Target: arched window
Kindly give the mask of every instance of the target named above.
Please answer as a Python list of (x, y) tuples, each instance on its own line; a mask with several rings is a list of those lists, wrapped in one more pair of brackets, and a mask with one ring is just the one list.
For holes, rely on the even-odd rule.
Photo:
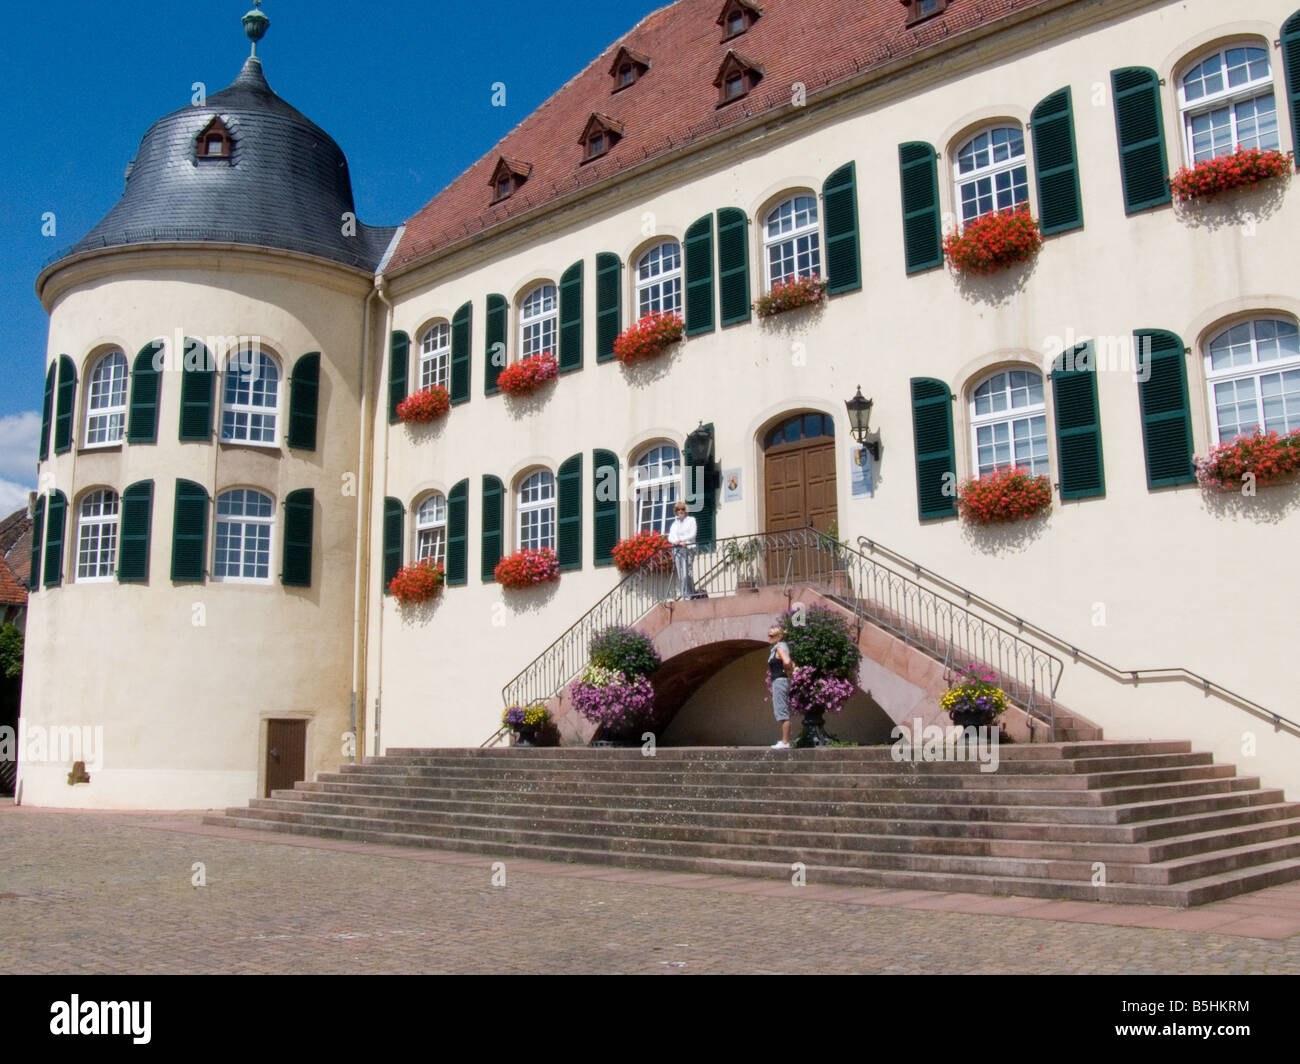
[(415, 557), (417, 561), (430, 560), (435, 563), (446, 564), (447, 516), (447, 504), (446, 497), (439, 493), (433, 493), (422, 501), (416, 511), (415, 534), (416, 534)]
[(963, 224), (990, 212), (1012, 208), (1028, 202), (1028, 178), (1023, 131), (1017, 126), (1002, 126), (982, 131), (970, 139), (959, 149), (954, 169), (957, 202), (960, 206), (960, 217)]
[(555, 482), (553, 474), (546, 470), (538, 470), (520, 481), (517, 492), (517, 543), (519, 549), (556, 548), (556, 505)]
[(105, 355), (97, 361), (90, 375), (86, 405), (87, 413), (85, 440), (86, 446), (103, 446), (121, 442), (124, 435), (127, 405), (128, 365), (125, 355), (116, 350)]
[(231, 355), (226, 368), (223, 392), (221, 441), (265, 444), (275, 444), (278, 407), (280, 373), (276, 361), (265, 352), (255, 348), (243, 348)]
[(216, 501), (216, 527), (213, 578), (217, 580), (255, 582), (270, 582), (271, 535), (274, 518), (274, 502), (268, 495), (251, 489), (235, 489), (219, 495)]
[(81, 582), (108, 581), (116, 575), (119, 517), (119, 496), (111, 490), (102, 488), (84, 495), (78, 510), (78, 536), (76, 580)]
[(1239, 148), (1280, 149), (1280, 140), (1270, 59), (1267, 47), (1238, 45), (1219, 50), (1197, 61), (1179, 80), (1179, 100), (1183, 121), (1186, 161), (1191, 165), (1235, 152)]
[(451, 332), (449, 323), (443, 321), (432, 324), (420, 337), (420, 389), (424, 390), (436, 386), (449, 387), (450, 367)]
[(677, 500), (683, 497), (681, 452), (670, 444), (658, 444), (641, 453), (635, 462), (635, 495), (636, 505), (635, 528), (637, 532), (655, 531), (666, 534), (674, 519), (673, 509)]
[(973, 463), (978, 477), (1012, 465), (1040, 475), (1048, 472), (1047, 426), (1042, 375), (1032, 370), (1008, 370), (999, 372), (988, 378), (973, 391), (970, 408), (974, 456)]
[(528, 293), (521, 306), (520, 319), (520, 358), (545, 353), (555, 354), (557, 346), (558, 312), (557, 290), (555, 285), (547, 283), (538, 286)]
[(834, 421), (830, 415), (810, 412), (793, 416), (780, 423), (768, 431), (763, 441), (764, 450), (786, 443), (793, 443), (807, 439), (813, 439), (824, 436), (834, 437)]
[(638, 260), (636, 270), (637, 319), (655, 312), (682, 313), (682, 262), (680, 245), (675, 241), (667, 241), (650, 248)]
[(1211, 408), (1214, 412), (1216, 442), (1225, 443), (1253, 433), (1259, 428), (1284, 434), (1300, 428), (1300, 332), (1293, 320), (1258, 319), (1239, 323), (1218, 334), (1209, 343), (1206, 359)]
[(774, 283), (790, 279), (820, 275), (821, 265), (817, 199), (809, 195), (799, 195), (786, 200), (768, 212), (765, 220), (764, 237), (766, 272), (766, 290), (770, 291)]

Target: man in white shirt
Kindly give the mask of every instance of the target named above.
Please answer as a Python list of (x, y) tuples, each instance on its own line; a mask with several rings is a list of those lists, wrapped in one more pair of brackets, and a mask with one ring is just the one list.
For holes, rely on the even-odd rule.
[(673, 559), (680, 586), (680, 598), (685, 599), (694, 598), (695, 592), (691, 570), (691, 561), (696, 541), (697, 530), (695, 518), (688, 516), (685, 502), (679, 500), (675, 506), (676, 518), (669, 530), (667, 537), (672, 548)]

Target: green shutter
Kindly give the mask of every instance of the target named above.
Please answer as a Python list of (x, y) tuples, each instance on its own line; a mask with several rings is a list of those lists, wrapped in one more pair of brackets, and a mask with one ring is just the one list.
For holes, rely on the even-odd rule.
[(614, 564), (612, 551), (619, 538), (620, 477), (618, 456), (612, 451), (597, 449), (593, 451), (593, 529), (594, 539), (593, 560), (596, 567)]
[(832, 173), (826, 180), (822, 187), (824, 220), (826, 236), (826, 269), (827, 291), (830, 295), (861, 289), (858, 211), (856, 190), (855, 163), (849, 162)]
[(39, 590), (40, 584), (41, 566), (46, 498), (42, 496), (37, 499), (33, 513), (32, 536), (28, 583), (29, 590), (34, 591)]
[(56, 490), (50, 493), (48, 508), (48, 518), (45, 539), (44, 566), (43, 583), (46, 588), (62, 584), (65, 531), (68, 505), (66, 496), (60, 491)]
[(212, 439), (214, 390), (216, 377), (215, 366), (210, 354), (202, 343), (192, 338), (186, 338), (184, 344), (179, 439), (183, 441), (204, 441)]
[(493, 582), (495, 567), (503, 553), (503, 500), (504, 490), (500, 478), (486, 474), (483, 478), (482, 506), (481, 560), (480, 573), (482, 582)]
[(409, 352), (410, 342), (408, 334), (402, 331), (394, 331), (390, 338), (389, 391), (389, 423), (395, 423), (399, 420), (397, 410), (399, 404), (407, 398), (407, 387), (409, 363)]
[(385, 595), (390, 593), (389, 588), (392, 581), (402, 567), (403, 555), (403, 524), (404, 508), (400, 500), (387, 496), (384, 501), (384, 509), (382, 539), (383, 562), (382, 573), (382, 588)]
[(957, 515), (954, 440), (951, 403), (952, 396), (946, 383), (934, 379), (912, 378), (911, 389), (919, 516), (921, 520), (949, 517)]
[(751, 314), (748, 261), (748, 220), (744, 211), (737, 208), (724, 208), (717, 211), (718, 276), (721, 322), (723, 326), (749, 321)]
[(187, 480), (178, 480), (176, 484), (173, 527), (171, 578), (174, 582), (202, 582), (205, 575), (206, 557), (206, 534), (208, 523), (208, 494), (201, 485)]
[(1059, 473), (1059, 491), (1062, 500), (1105, 495), (1104, 469), (1093, 344), (1088, 342), (1057, 358), (1051, 375)]
[(1130, 214), (1170, 202), (1172, 198), (1168, 180), (1168, 167), (1159, 80), (1155, 71), (1145, 68), (1123, 68), (1111, 72), (1113, 96), (1126, 212)]
[(713, 242), (712, 215), (707, 215), (695, 222), (687, 229), (684, 243), (685, 319), (685, 336), (711, 332), (714, 328), (713, 268)]
[(451, 349), (450, 400), (453, 405), (467, 402), (470, 397), (472, 321), (472, 302), (467, 302), (454, 313), (451, 325)]
[(506, 342), (507, 326), (507, 301), (504, 296), (497, 294), (489, 294), (486, 303), (485, 354), (485, 395), (494, 395), (500, 390), (497, 383), (500, 372), (506, 366), (507, 352)]
[(1138, 381), (1148, 486), (1150, 489), (1195, 482), (1193, 441), (1185, 359), (1186, 350), (1181, 339), (1173, 333), (1157, 330), (1138, 330), (1134, 335), (1139, 366), (1149, 371), (1148, 380)]
[(598, 363), (614, 359), (614, 342), (621, 330), (621, 276), (622, 266), (618, 254), (600, 253), (596, 257), (596, 358)]
[(581, 569), (582, 527), (582, 456), (580, 452), (568, 459), (559, 466), (556, 479), (557, 509), (557, 556), (561, 571)]
[(70, 357), (61, 355), (58, 362), (59, 367), (56, 400), (56, 411), (54, 423), (54, 450), (57, 455), (71, 450), (73, 434), (73, 419), (77, 382), (75, 365)]
[(1300, 12), (1296, 12), (1284, 23), (1281, 36), (1281, 48), (1283, 55), (1287, 95), (1290, 109), (1293, 138), (1293, 148), (1296, 152), (1296, 165), (1300, 168)]
[(154, 482), (149, 480), (135, 483), (125, 488), (121, 498), (120, 535), (117, 578), (119, 582), (146, 582), (149, 576), (152, 510), (154, 491)]
[(43, 461), (48, 460), (50, 452), (49, 448), (51, 436), (54, 396), (56, 385), (57, 363), (51, 363), (47, 370), (43, 400), (40, 444), (38, 460)]
[(447, 536), (445, 582), (446, 586), (464, 586), (467, 582), (467, 533), (468, 479), (463, 479), (452, 488), (447, 497)]
[(911, 274), (943, 265), (942, 228), (937, 169), (937, 154), (933, 146), (924, 142), (908, 142), (899, 146), (900, 176), (906, 272)]
[[(689, 515), (695, 519), (697, 528), (697, 545), (701, 548), (711, 548), (715, 542), (716, 529), (717, 485), (712, 472), (713, 460), (709, 460), (705, 463), (695, 463), (687, 454), (685, 468), (687, 481), (684, 493), (687, 502)], [(701, 426), (712, 436), (714, 432), (713, 423)]]
[(285, 510), (281, 580), (282, 585), (288, 587), (310, 587), (312, 576), (314, 505), (314, 493), (312, 489), (300, 489), (289, 493), (285, 498)]
[(1083, 215), (1071, 91), (1068, 86), (1043, 100), (1032, 112), (1031, 123), (1038, 194), (1041, 232), (1046, 236), (1083, 227)]
[(156, 443), (157, 438), (163, 363), (165, 348), (164, 342), (160, 340), (147, 345), (139, 352), (134, 361), (131, 374), (130, 397), (127, 432), (127, 442), (131, 444)]
[(320, 363), (320, 352), (302, 355), (294, 365), (290, 382), (289, 423), (287, 441), (289, 448), (316, 451)]
[(561, 277), (559, 287), (558, 355), (559, 369), (563, 371), (581, 369), (583, 362), (583, 292), (584, 264), (582, 260), (572, 265)]

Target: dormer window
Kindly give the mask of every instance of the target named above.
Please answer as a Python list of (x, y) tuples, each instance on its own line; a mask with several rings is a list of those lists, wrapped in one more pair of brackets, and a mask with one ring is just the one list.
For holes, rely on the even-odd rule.
[(584, 146), (584, 162), (594, 159), (608, 152), (621, 137), (624, 129), (623, 124), (607, 115), (592, 112), (579, 140)]
[(911, 26), (943, 12), (948, 5), (949, 0), (901, 0), (907, 11), (906, 25)]
[(532, 169), (532, 165), (501, 155), (494, 170), (490, 184), (493, 190), (493, 203), (497, 203), (511, 196), (527, 179)]
[(196, 156), (201, 159), (227, 159), (231, 157), (232, 140), (229, 130), (220, 117), (214, 117), (199, 135), (196, 145)]
[(635, 83), (650, 67), (650, 58), (625, 46), (618, 48), (609, 72), (614, 81), (613, 92), (617, 93)]
[(756, 86), (763, 76), (763, 67), (733, 51), (729, 50), (720, 67), (714, 83), (719, 89), (718, 107), (723, 106), (748, 94)]
[(723, 39), (727, 40), (745, 33), (762, 15), (761, 7), (743, 0), (727, 0), (716, 21), (723, 29), (724, 35)]

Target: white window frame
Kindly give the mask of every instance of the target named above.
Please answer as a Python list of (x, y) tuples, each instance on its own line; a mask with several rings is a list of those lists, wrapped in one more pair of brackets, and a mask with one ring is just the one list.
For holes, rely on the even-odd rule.
[[(1017, 124), (1004, 122), (979, 129), (962, 142), (953, 156), (954, 204), (960, 227), (986, 214), (1030, 204), (1028, 156), (1026, 149), (1025, 130)], [(975, 186), (975, 213), (967, 216), (965, 209), (964, 189)], [(967, 153), (988, 152), (988, 162), (972, 159), (970, 169), (963, 170)], [(984, 182), (988, 182), (988, 192), (993, 202), (991, 207), (980, 208), (980, 200), (985, 198), (978, 186)], [(1008, 178), (1007, 188), (999, 188), (999, 178)], [(1022, 184), (1017, 178), (1017, 172), (1023, 172), (1023, 195), (1019, 194)], [(987, 138), (986, 145), (975, 147), (981, 138)], [(1016, 137), (1019, 141), (1019, 154), (1014, 154)], [(1015, 136), (1000, 137), (1001, 133)]]
[[(221, 383), (221, 407), (220, 442), (278, 448), (283, 373), (278, 359), (263, 347), (241, 348), (228, 359)], [(230, 380), (245, 377), (245, 367), (255, 364), (259, 368), (250, 376), (247, 402), (237, 396), (233, 402), (229, 397)], [(254, 402), (258, 383), (272, 378), (264, 373), (264, 367), (269, 367), (273, 375), (273, 400), (270, 404)], [(264, 419), (259, 428), (257, 439), (252, 438), (254, 418), (269, 418), (269, 427)], [(227, 414), (234, 420), (234, 426), (228, 434), (227, 427)], [(241, 417), (246, 419), (243, 429), (239, 429), (238, 422)]]
[[(275, 500), (270, 494), (255, 488), (233, 488), (219, 493), (214, 504), (214, 522), (212, 580), (217, 582), (268, 585), (273, 581), (272, 565), (275, 549)], [(223, 525), (236, 528), (239, 541), (236, 563), (239, 572), (221, 571), (230, 561), (219, 557)], [(246, 558), (251, 548), (255, 553), (263, 542), (266, 546), (265, 575), (254, 572), (252, 576), (247, 574)], [(245, 512), (225, 515), (221, 513), (223, 501), (239, 492), (243, 494), (242, 502)], [(246, 513), (250, 496), (256, 496), (269, 502), (269, 514)]]
[[(819, 202), (816, 195), (810, 192), (801, 192), (786, 197), (767, 212), (764, 218), (764, 239), (763, 256), (765, 276), (765, 291), (770, 293), (774, 283), (791, 277), (800, 278), (816, 275), (820, 277), (822, 269)], [(780, 276), (773, 276), (773, 254), (783, 263), (791, 261), (793, 273), (783, 267)]]
[(77, 555), (75, 571), (75, 583), (110, 583), (116, 578), (120, 531), (120, 497), (110, 489), (98, 489), (85, 494), (78, 505), (77, 516)]
[[(681, 449), (669, 442), (656, 442), (646, 447), (636, 456), (633, 464), (635, 488), (634, 495), (633, 529), (635, 533), (657, 531), (666, 534), (674, 519), (674, 507), (677, 501), (683, 498), (683, 462)], [(676, 472), (664, 472), (665, 465), (674, 465)]]
[(435, 386), (450, 387), (451, 331), (450, 323), (443, 321), (438, 321), (431, 324), (421, 335), (420, 344), (419, 379), (421, 391)]
[[(1050, 474), (1050, 447), (1046, 411), (1045, 381), (1042, 374), (1033, 368), (1012, 366), (999, 369), (983, 376), (971, 390), (969, 402), (971, 465), (974, 476), (979, 477), (1012, 466), (1027, 468), (1035, 474)], [(994, 464), (986, 468), (980, 460), (980, 429), (994, 429), (1002, 424), (1008, 427), (1006, 441), (991, 440), (988, 445), (995, 449)], [(991, 409), (982, 413), (978, 412), (978, 393), (1001, 378), (1006, 378), (1004, 388), (995, 394), (1005, 395), (1007, 404), (1003, 409)], [(1017, 461), (1016, 452), (1017, 437), (1016, 428), (1020, 423), (1027, 426), (1030, 457), (1027, 465)], [(1010, 460), (1004, 464), (996, 461), (996, 450), (1000, 445), (1010, 448)], [(1015, 405), (1017, 392), (1025, 394), (1025, 401), (1019, 406)], [(1034, 443), (1041, 439), (1041, 452), (1035, 456)], [(1041, 420), (1041, 433), (1035, 433), (1035, 420)], [(1034, 400), (1035, 380), (1038, 399)], [(1023, 380), (1017, 381), (1017, 375), (1023, 375)]]
[(86, 392), (86, 413), (84, 443), (85, 448), (109, 447), (119, 444), (125, 439), (130, 372), (125, 353), (117, 348), (103, 354), (95, 363), (89, 376)]
[(646, 250), (637, 260), (635, 291), (636, 320), (640, 319), (652, 313), (664, 311), (681, 315), (683, 311), (683, 262), (681, 244), (675, 240), (665, 240)]
[[(519, 549), (556, 548), (557, 510), (556, 483), (554, 475), (548, 469), (537, 469), (521, 477), (516, 490), (516, 542)], [(534, 528), (525, 529), (526, 524), (533, 524), (532, 515), (538, 515)]]
[(447, 498), (442, 493), (434, 492), (422, 498), (415, 510), (415, 539), (413, 555), (417, 562), (430, 558), (436, 564), (446, 564), (447, 530)]
[[(1273, 137), (1248, 147), (1259, 147), (1264, 150), (1281, 149), (1281, 136), (1274, 78), (1274, 66), (1267, 42), (1254, 40), (1233, 43), (1202, 54), (1194, 61), (1182, 68), (1178, 78), (1178, 98), (1183, 139), (1183, 153), (1186, 166), (1196, 165), (1193, 125), (1196, 119), (1227, 109), (1231, 134), (1228, 146), (1223, 151), (1210, 147), (1211, 154), (1202, 155), (1202, 160), (1217, 158), (1234, 152), (1244, 143), (1241, 137), (1239, 109), (1242, 105), (1269, 98), (1273, 108)], [(1236, 86), (1229, 86), (1229, 52), (1249, 50), (1263, 52), (1262, 58), (1269, 68), (1266, 73)], [(1208, 61), (1220, 59), (1220, 70), (1224, 83), (1223, 88), (1192, 100), (1188, 100), (1188, 79)], [(1247, 58), (1247, 67), (1258, 60)], [(1261, 140), (1257, 131), (1255, 140)]]
[[(1216, 389), (1225, 384), (1239, 385), (1248, 382), (1253, 386), (1256, 419), (1256, 426), (1268, 431), (1275, 430), (1281, 435), (1300, 427), (1300, 415), (1296, 419), (1289, 430), (1286, 426), (1286, 415), (1284, 410), (1282, 426), (1274, 423), (1271, 430), (1265, 419), (1263, 389), (1263, 378), (1293, 372), (1300, 373), (1300, 328), (1295, 320), (1282, 315), (1271, 316), (1262, 315), (1237, 320), (1217, 331), (1205, 345), (1204, 362), (1206, 376), (1208, 409), (1212, 422), (1212, 438), (1216, 444), (1228, 442), (1242, 435), (1251, 435), (1255, 430), (1225, 439), (1222, 433)], [(1250, 363), (1226, 366), (1216, 370), (1213, 366), (1214, 346), (1241, 326), (1250, 326)], [(1282, 353), (1277, 359), (1261, 360), (1259, 354), (1260, 342), (1259, 325), (1274, 323), (1287, 327), (1295, 341), (1298, 352), (1291, 354)], [(1279, 349), (1283, 345), (1279, 336)]]
[(558, 288), (553, 283), (545, 282), (531, 289), (521, 302), (519, 318), (519, 355), (520, 359), (536, 354), (549, 353), (556, 357), (558, 350)]

